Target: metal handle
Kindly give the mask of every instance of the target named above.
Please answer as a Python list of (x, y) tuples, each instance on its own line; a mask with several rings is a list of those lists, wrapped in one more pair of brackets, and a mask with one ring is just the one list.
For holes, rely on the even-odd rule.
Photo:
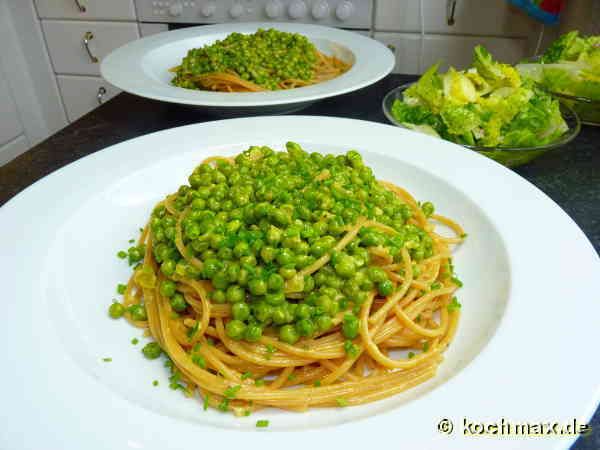
[(86, 6), (82, 4), (80, 0), (74, 0), (77, 6), (80, 11), (80, 12), (85, 13), (87, 10)]
[(454, 25), (455, 21), (455, 12), (457, 1), (458, 0), (447, 0), (447, 9), (446, 13), (447, 23), (450, 26)]
[(99, 104), (102, 104), (104, 95), (107, 93), (106, 89), (102, 86), (100, 87), (99, 87), (97, 95), (97, 100)]
[(91, 31), (87, 31), (84, 35), (83, 39), (83, 43), (86, 50), (90, 58), (93, 63), (98, 63), (99, 61), (97, 57), (91, 52), (89, 45), (90, 41), (95, 37)]

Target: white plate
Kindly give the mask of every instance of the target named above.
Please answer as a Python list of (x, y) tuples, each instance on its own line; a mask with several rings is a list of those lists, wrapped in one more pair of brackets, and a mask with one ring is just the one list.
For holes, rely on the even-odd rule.
[[(128, 92), (157, 100), (206, 107), (223, 111), (227, 109), (265, 111), (297, 109), (317, 100), (353, 91), (374, 83), (390, 73), (394, 65), (394, 56), (385, 46), (377, 41), (354, 32), (316, 25), (285, 23), (231, 23), (219, 25), (200, 26), (162, 33), (134, 41), (114, 51), (103, 60), (101, 66), (101, 74), (108, 82)], [(230, 93), (199, 91), (176, 87), (170, 84), (173, 74), (167, 70), (178, 65), (190, 48), (198, 48), (224, 38), (233, 32), (254, 33), (259, 28), (271, 28), (305, 35), (324, 53), (336, 55), (354, 64), (349, 71), (331, 80), (313, 85), (294, 89), (253, 93)]]
[[(600, 304), (595, 297), (600, 262), (592, 246), (570, 218), (545, 195), (517, 175), (490, 160), (450, 143), (387, 125), (336, 118), (291, 116), (220, 121), (168, 130), (124, 142), (77, 161), (39, 181), (0, 208), (0, 235), (3, 312), (0, 341), (3, 369), (0, 373), (0, 396), (4, 410), (0, 444), (2, 449), (181, 449), (196, 445), (224, 448), (299, 449), (343, 446), (348, 449), (364, 449), (384, 439), (406, 448), (566, 448), (574, 437), (504, 439), (463, 437), (463, 417), (478, 421), (588, 420), (599, 401), (599, 363), (587, 346), (600, 340)], [(109, 320), (106, 310), (115, 294), (115, 286), (126, 279), (130, 270), (115, 256), (146, 220), (154, 204), (185, 181), (194, 166), (207, 155), (236, 153), (255, 143), (282, 148), (287, 140), (295, 140), (311, 151), (334, 152), (358, 149), (378, 176), (396, 182), (463, 224), (470, 236), (455, 254), (455, 269), (466, 284), (459, 294), (463, 313), (457, 336), (435, 378), (406, 393), (361, 407), (315, 410), (302, 414), (268, 410), (243, 419), (213, 411), (203, 412), (200, 403), (167, 388), (167, 373), (159, 361), (147, 361), (129, 340), (142, 334), (124, 321)], [(436, 424), (444, 417), (453, 420), (456, 431), (450, 436), (438, 433)], [(266, 418), (272, 423), (266, 431), (255, 432), (255, 420)], [(110, 363), (101, 362), (103, 357), (113, 357)]]

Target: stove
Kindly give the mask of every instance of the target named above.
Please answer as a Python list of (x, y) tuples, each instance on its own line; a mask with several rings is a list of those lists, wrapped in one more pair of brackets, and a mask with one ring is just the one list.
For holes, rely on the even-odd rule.
[(171, 29), (183, 24), (208, 24), (257, 21), (264, 22), (293, 22), (317, 24), (352, 29), (369, 30), (372, 20), (372, 6), (373, 0), (135, 0), (139, 21), (144, 23), (167, 24)]

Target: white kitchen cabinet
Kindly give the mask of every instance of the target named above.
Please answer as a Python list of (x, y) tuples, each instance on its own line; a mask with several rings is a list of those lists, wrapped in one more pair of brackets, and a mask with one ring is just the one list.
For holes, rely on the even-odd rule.
[(121, 91), (108, 83), (100, 77), (58, 75), (57, 79), (68, 117), (71, 123), (94, 109), (102, 103), (109, 100)]
[(145, 37), (163, 32), (168, 31), (168, 24), (152, 23), (140, 23), (139, 25), (141, 37)]
[(0, 66), (0, 146), (12, 140), (24, 132), (15, 102), (12, 96), (2, 68)]
[[(457, 0), (454, 15), (454, 25), (447, 25), (447, 0), (423, 0), (423, 19), (425, 32), (437, 34), (466, 34), (496, 36), (527, 36), (533, 31), (538, 33), (540, 27), (533, 19), (529, 18), (522, 12), (511, 6), (504, 0)], [(420, 32), (419, 0), (377, 0), (375, 10), (375, 30), (386, 31)]]
[[(42, 24), (51, 59), (56, 73), (67, 74), (99, 75), (100, 60), (113, 50), (129, 42), (139, 38), (138, 26), (134, 23), (70, 21), (44, 20)], [(88, 46), (83, 43), (87, 36)]]
[(136, 15), (133, 0), (35, 0), (35, 4), (40, 18), (87, 20), (136, 20)]

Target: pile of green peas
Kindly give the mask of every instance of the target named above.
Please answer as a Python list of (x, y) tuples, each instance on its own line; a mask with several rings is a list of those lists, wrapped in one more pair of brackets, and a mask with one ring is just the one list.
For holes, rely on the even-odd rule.
[(260, 28), (256, 33), (247, 35), (239, 33), (231, 33), (225, 39), (204, 47), (190, 50), (183, 60), (172, 83), (177, 86), (190, 89), (198, 89), (197, 85), (189, 79), (188, 75), (199, 75), (209, 73), (233, 71), (245, 80), (250, 81), (266, 89), (273, 90), (279, 89), (279, 83), (285, 80), (292, 79), (310, 80), (314, 74), (314, 69), (317, 59), (315, 52), (316, 48), (306, 37), (296, 33), (281, 32), (274, 29), (265, 30)]
[[(189, 185), (183, 185), (171, 199), (178, 217), (169, 213), (163, 205), (154, 209), (150, 223), (154, 257), (164, 278), (159, 287), (161, 295), (169, 299), (172, 310), (183, 314), (189, 307), (182, 293), (177, 290), (176, 280), (181, 277), (211, 281), (214, 290), (209, 295), (214, 304), (232, 304), (232, 319), (226, 323), (226, 333), (231, 339), (255, 342), (268, 330), (289, 344), (331, 329), (334, 317), (344, 311), (341, 329), (347, 340), (358, 336), (358, 310), (370, 291), (376, 290), (382, 297), (392, 294), (394, 286), (383, 269), (370, 264), (369, 247), (385, 247), (396, 262), (401, 261), (401, 249), (405, 247), (416, 262), (432, 255), (432, 240), (423, 230), (407, 221), (411, 216), (411, 209), (395, 195), (380, 185), (357, 151), (350, 151), (343, 155), (308, 153), (295, 143), (288, 142), (286, 152), (276, 152), (268, 147), (251, 147), (235, 158), (235, 165), (221, 159), (214, 164), (200, 164), (189, 177)], [(335, 245), (361, 216), (372, 219), (393, 228), (397, 233), (390, 235), (372, 227), (362, 227), (357, 236), (341, 251), (333, 250)], [(182, 237), (189, 254), (203, 262), (202, 270), (187, 262), (175, 245), (177, 218), (181, 220)], [(330, 255), (329, 262), (311, 275), (299, 276), (300, 272), (326, 254)], [(429, 204), (425, 209), (431, 214), (434, 208)]]

